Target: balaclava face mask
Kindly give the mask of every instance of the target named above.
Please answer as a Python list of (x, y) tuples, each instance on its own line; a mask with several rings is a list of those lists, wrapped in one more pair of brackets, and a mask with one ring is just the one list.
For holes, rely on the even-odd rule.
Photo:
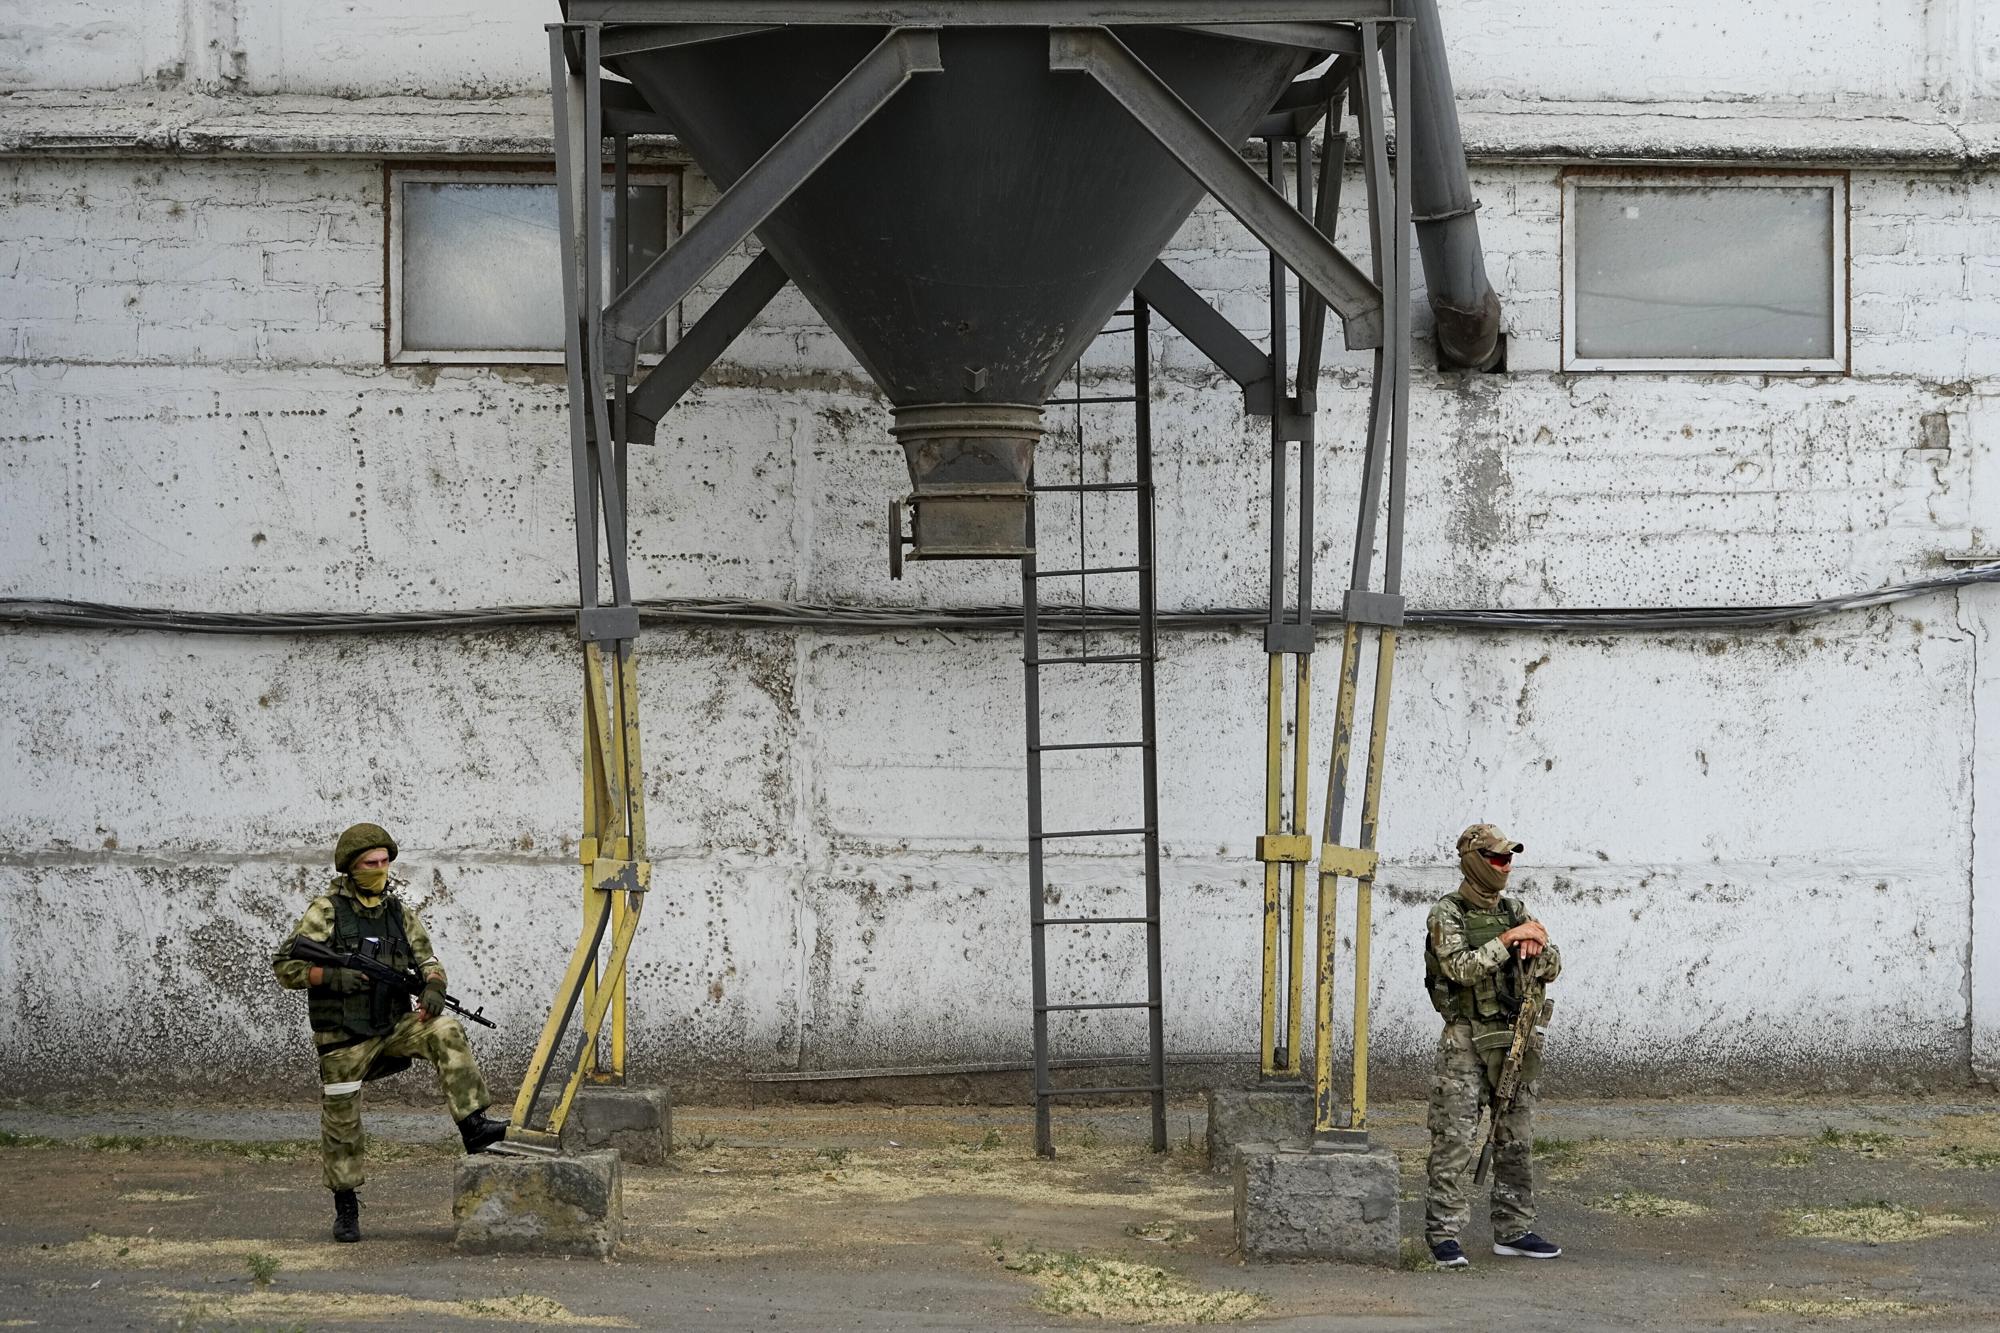
[(1481, 850), (1470, 848), (1460, 853), (1463, 878), (1459, 893), (1474, 907), (1488, 912), (1496, 906), (1507, 881), (1507, 872), (1489, 863)]
[(386, 888), (388, 873), (386, 866), (370, 869), (355, 866), (348, 872), (357, 889), (357, 897), (363, 906), (372, 908), (380, 902)]

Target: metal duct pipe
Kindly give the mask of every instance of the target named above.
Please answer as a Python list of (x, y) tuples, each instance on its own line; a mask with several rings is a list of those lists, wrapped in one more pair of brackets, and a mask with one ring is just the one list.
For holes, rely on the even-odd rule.
[(1398, 107), (1397, 142), (1411, 152), (1413, 212), (1429, 300), (1435, 317), (1440, 365), (1446, 368), (1492, 370), (1502, 363), (1505, 347), (1500, 329), (1501, 307), (1486, 272), (1452, 84), (1436, 0), (1404, 0), (1414, 28), (1408, 114)]

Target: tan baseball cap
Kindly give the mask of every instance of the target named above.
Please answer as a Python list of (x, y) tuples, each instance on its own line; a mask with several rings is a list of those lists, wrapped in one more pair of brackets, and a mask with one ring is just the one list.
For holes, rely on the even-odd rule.
[(1465, 829), (1457, 839), (1456, 850), (1461, 853), (1469, 850), (1518, 853), (1525, 851), (1524, 845), (1511, 839), (1496, 826), (1489, 823), (1476, 823)]

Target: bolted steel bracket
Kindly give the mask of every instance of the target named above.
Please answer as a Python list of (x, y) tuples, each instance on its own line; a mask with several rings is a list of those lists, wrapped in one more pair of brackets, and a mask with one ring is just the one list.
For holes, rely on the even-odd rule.
[(1405, 602), (1401, 595), (1350, 588), (1346, 591), (1343, 604), (1343, 618), (1349, 624), (1374, 625), (1387, 628), (1399, 628), (1404, 624)]
[(1322, 876), (1346, 877), (1356, 879), (1372, 879), (1378, 866), (1378, 853), (1372, 850), (1348, 847), (1337, 844), (1329, 843), (1322, 846), (1320, 864)]
[(892, 500), (889, 505), (888, 525), (890, 578), (897, 581), (903, 577), (905, 548), (914, 545), (914, 538), (905, 533), (904, 514), (904, 501)]
[(629, 640), (637, 637), (640, 625), (637, 607), (628, 605), (607, 607), (588, 607), (580, 609), (578, 615), (578, 637), (585, 643)]
[(1313, 840), (1309, 834), (1270, 834), (1256, 837), (1256, 859), (1261, 862), (1298, 863), (1308, 863), (1312, 860)]

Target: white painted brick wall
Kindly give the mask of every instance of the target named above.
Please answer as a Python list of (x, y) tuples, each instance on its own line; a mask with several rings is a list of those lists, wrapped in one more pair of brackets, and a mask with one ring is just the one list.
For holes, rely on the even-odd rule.
[[(1761, 635), (1589, 637), (1411, 633), (1399, 682), (1377, 967), (1384, 1066), (1414, 1067), (1429, 1023), (1410, 960), (1424, 898), (1450, 887), (1439, 847), (1477, 815), (1515, 826), (1533, 850), (1523, 871), (1572, 958), (1565, 1012), (1610, 1015), (1562, 1035), (1573, 1075), (1658, 1085), (1722, 1030), (1721, 1077), (1784, 1082), (1950, 1078), (1965, 1049), (1975, 743), (1974, 681), (1992, 678), (1948, 600)], [(555, 373), (382, 366), (382, 173), (375, 162), (12, 160), (0, 196), (0, 594), (225, 609), (365, 609), (563, 602), (573, 596), (568, 463)], [(448, 959), (509, 1022), (496, 1067), (517, 1069), (573, 918), (575, 652), (561, 633), (251, 640), (1, 632), (0, 791), (0, 1067), (9, 1087), (68, 1076), (83, 1032), (131, 1037), (124, 1073), (161, 1078), (134, 1014), (168, 1001), (238, 1012), (201, 1053), (244, 1079), (273, 1080), (295, 1013), (265, 1002), (256, 954), (300, 906), (327, 838), (350, 817), (379, 816), (404, 834)], [(1416, 377), (1409, 591), (1420, 606), (1689, 605), (1790, 601), (1933, 572), (1937, 554), (1990, 542), (1996, 387), (1994, 176), (1855, 175), (1854, 377), (1560, 376), (1558, 169), (1484, 164), (1476, 175), (1490, 264), (1506, 305), (1514, 374)], [(637, 1048), (651, 1060), (726, 1070), (1019, 1054), (1023, 931), (1017, 648), (982, 636), (654, 632), (642, 644), (660, 907), (639, 948)], [(640, 594), (973, 604), (1013, 600), (1016, 576), (1003, 567), (923, 566), (885, 581), (883, 508), (906, 485), (880, 403), (802, 297), (788, 292), (635, 462), (635, 578)], [(1171, 1037), (1178, 1049), (1247, 1049), (1252, 1038), (1263, 660), (1251, 637), (1172, 635), (1164, 668)], [(1172, 605), (1254, 604), (1264, 595), (1264, 431), (1179, 339), (1161, 334), (1162, 597)], [(1321, 590), (1337, 595), (1358, 465), (1362, 359), (1340, 353), (1324, 382)], [(1169, 259), (1251, 332), (1264, 328), (1263, 257), (1225, 214), (1204, 208), (1177, 235)], [(93, 920), (119, 941), (151, 941), (169, 910), (211, 914), (231, 965), (171, 945), (121, 985), (48, 941)], [(1844, 931), (1809, 967), (1768, 951), (1803, 914), (1832, 913)], [(1078, 901), (1106, 901), (1130, 859), (1074, 856), (1055, 873)], [(1847, 980), (1877, 970), (1869, 939), (1909, 940), (1886, 991), (1864, 1004)], [(1116, 814), (1108, 771), (1063, 766), (1083, 814)], [(1079, 723), (1110, 707), (1097, 695), (1051, 708)], [(1342, 235), (1360, 235), (1355, 182)]]
[[(2000, 27), (1987, 6), (1903, 0), (1751, 0), (1655, 0), (1643, 7), (1508, 0), (1444, 0), (1440, 8), (1460, 96), (1558, 102), (1822, 102), (1850, 104), (1942, 96), (1995, 96)], [(239, 0), (200, 0), (187, 23), (180, 0), (55, 0), (1, 34), (0, 77), (20, 87), (123, 87), (177, 74), (261, 93), (475, 97), (542, 89), (548, 76), (544, 24), (559, 18), (553, 0), (354, 0), (338, 5), (254, 4)]]
[(18, 159), (1, 166), (0, 222), (16, 260), (4, 281), (7, 345), (11, 359), (165, 364), (368, 365), (381, 363), (384, 308), (380, 170), (375, 164), (86, 162)]

